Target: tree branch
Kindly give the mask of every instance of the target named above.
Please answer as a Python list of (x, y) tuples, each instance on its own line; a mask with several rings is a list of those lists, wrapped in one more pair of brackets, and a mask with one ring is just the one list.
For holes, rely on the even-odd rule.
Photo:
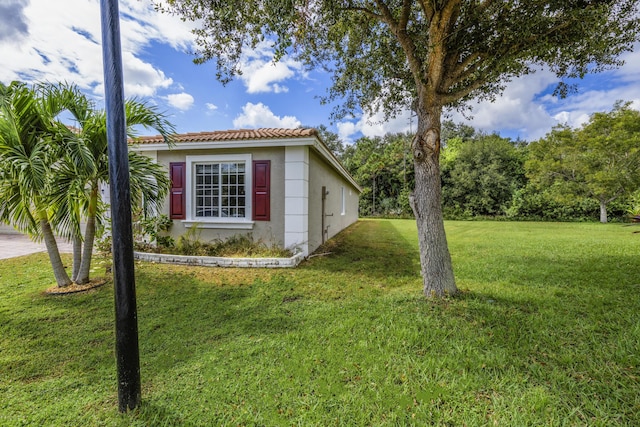
[(429, 39), (431, 46), (431, 51), (429, 55), (429, 62), (428, 77), (432, 87), (436, 90), (442, 90), (442, 86), (443, 80), (448, 71), (445, 65), (447, 61), (447, 51), (446, 40), (450, 30), (459, 16), (461, 0), (451, 0), (445, 3), (444, 8), (440, 11), (435, 11), (434, 17), (429, 26)]
[(340, 9), (340, 10), (361, 12), (370, 17), (380, 21), (384, 21), (384, 17), (383, 16), (378, 14), (371, 10), (364, 7), (350, 5)]
[(417, 81), (422, 78), (422, 60), (415, 54), (416, 48), (413, 39), (408, 35), (407, 28), (410, 17), (412, 0), (403, 0), (403, 7), (400, 21), (395, 20), (387, 4), (382, 0), (375, 0), (378, 7), (381, 13), (381, 20), (389, 25), (389, 28), (396, 37), (406, 55), (409, 66), (414, 79)]
[[(532, 45), (541, 38), (545, 38), (552, 34), (561, 32), (572, 27), (572, 20), (568, 19), (560, 19), (558, 24), (550, 27), (543, 34), (534, 34), (524, 39), (520, 39), (516, 42), (510, 45), (505, 44), (503, 40), (494, 44), (502, 46), (494, 54), (489, 55), (484, 52), (477, 52), (468, 56), (463, 62), (456, 62), (455, 68), (446, 73), (446, 78), (442, 87), (444, 99), (443, 104), (447, 104), (467, 95), (473, 91), (478, 89), (489, 80), (487, 78), (479, 77), (475, 80), (471, 82), (465, 87), (458, 90), (449, 92), (448, 89), (457, 82), (462, 82), (475, 73), (485, 76), (481, 72), (484, 65), (489, 61), (496, 63), (511, 57), (517, 57), (518, 53)], [(447, 58), (447, 64), (453, 63), (454, 54)]]
[(403, 0), (403, 3), (401, 16), (398, 25), (401, 28), (407, 28), (408, 23), (410, 15), (412, 3), (413, 3), (412, 0)]
[(418, 0), (419, 3), (425, 15), (426, 21), (430, 23), (433, 18), (435, 13), (433, 2), (429, 0)]
[(477, 71), (476, 67), (472, 67), (472, 64), (477, 61), (482, 59), (484, 52), (476, 52), (466, 57), (463, 61), (458, 63), (458, 59), (456, 54), (449, 54), (447, 60), (448, 73), (444, 83), (444, 87), (449, 87), (455, 82), (463, 81), (472, 74)]
[(438, 92), (439, 97), (441, 105), (448, 105), (463, 98), (468, 95), (472, 92), (482, 87), (487, 81), (487, 79), (476, 79), (465, 86), (459, 90), (443, 92)]
[(381, 11), (384, 22), (386, 22), (394, 33), (398, 30), (398, 22), (396, 22), (387, 4), (382, 0), (375, 0), (379, 10)]

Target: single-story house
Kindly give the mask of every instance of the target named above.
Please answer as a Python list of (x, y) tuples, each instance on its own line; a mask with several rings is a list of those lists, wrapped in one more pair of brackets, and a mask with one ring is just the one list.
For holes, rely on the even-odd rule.
[(173, 220), (170, 236), (177, 238), (191, 227), (198, 227), (202, 241), (224, 239), (237, 234), (251, 234), (254, 239), (270, 244), (276, 244), (307, 256), (323, 243), (358, 219), (358, 201), (361, 188), (323, 142), (315, 129), (301, 128), (297, 129), (272, 129), (234, 130), (180, 134), (175, 136), (173, 146), (169, 147), (160, 136), (141, 137), (132, 142), (131, 149), (153, 158), (169, 170), (172, 184), (169, 198), (162, 211)]

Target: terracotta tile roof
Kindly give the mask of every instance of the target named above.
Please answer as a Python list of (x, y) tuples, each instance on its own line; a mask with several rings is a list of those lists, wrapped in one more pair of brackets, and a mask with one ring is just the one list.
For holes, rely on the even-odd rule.
[[(317, 130), (310, 128), (287, 129), (283, 128), (262, 128), (260, 129), (245, 129), (191, 133), (177, 134), (174, 137), (174, 143), (189, 142), (209, 142), (222, 141), (245, 140), (270, 139), (279, 139), (318, 136)], [(129, 141), (136, 144), (146, 144), (163, 143), (163, 138), (159, 135), (154, 136), (143, 136)]]

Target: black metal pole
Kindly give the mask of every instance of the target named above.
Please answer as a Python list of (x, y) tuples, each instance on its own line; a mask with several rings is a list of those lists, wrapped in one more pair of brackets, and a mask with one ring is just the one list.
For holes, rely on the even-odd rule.
[(113, 268), (115, 303), (116, 348), (119, 410), (123, 412), (138, 407), (141, 401), (141, 392), (138, 337), (131, 214), (129, 170), (121, 48), (119, 19), (118, 0), (101, 0), (103, 56), (109, 168), (111, 207)]

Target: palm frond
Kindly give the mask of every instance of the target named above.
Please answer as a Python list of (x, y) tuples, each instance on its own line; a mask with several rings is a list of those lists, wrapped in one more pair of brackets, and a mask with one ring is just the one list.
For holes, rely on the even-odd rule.
[(126, 100), (125, 109), (127, 121), (127, 128), (128, 136), (134, 140), (138, 136), (135, 130), (137, 126), (141, 126), (147, 129), (154, 129), (162, 135), (164, 140), (167, 144), (172, 145), (176, 130), (174, 125), (169, 121), (166, 113), (159, 111), (157, 107), (135, 99)]
[(130, 182), (132, 205), (141, 206), (145, 216), (156, 214), (159, 212), (170, 188), (170, 182), (168, 172), (164, 167), (156, 163), (148, 157), (134, 152), (129, 152)]

